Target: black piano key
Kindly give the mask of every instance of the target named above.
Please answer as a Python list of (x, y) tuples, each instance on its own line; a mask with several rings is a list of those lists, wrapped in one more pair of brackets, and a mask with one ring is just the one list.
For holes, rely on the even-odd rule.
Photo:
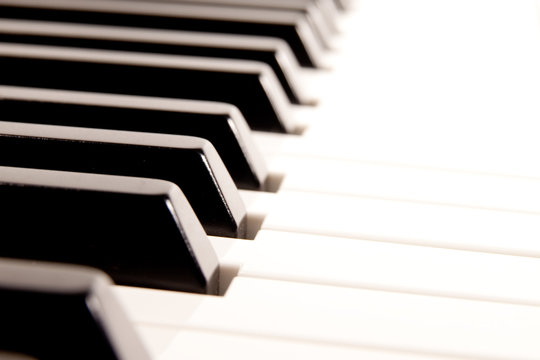
[[(314, 20), (314, 16), (317, 16), (316, 12), (320, 11), (314, 1), (309, 0), (305, 1), (290, 1), (286, 2), (280, 1), (264, 1), (264, 2), (236, 0), (159, 0), (162, 2), (169, 2), (200, 5), (201, 4), (220, 7), (224, 6), (236, 8), (249, 8), (267, 10), (282, 10), (291, 11), (300, 14), (305, 18), (313, 32), (315, 38), (322, 48), (328, 48), (328, 40), (327, 35), (321, 27), (321, 24)], [(129, 1), (140, 1), (138, 0), (126, 0)]]
[[(23, 359), (56, 360), (78, 359), (85, 360), (150, 360), (150, 357), (120, 306), (109, 289), (111, 282), (103, 273), (93, 269), (76, 266), (0, 259), (0, 317), (2, 324), (0, 340), (0, 357), (7, 354), (18, 355)], [(7, 357), (14, 360), (19, 357)]]
[[(332, 0), (267, 0), (263, 1), (241, 0), (165, 0), (159, 0), (163, 2), (176, 2), (196, 4), (206, 3), (208, 4), (234, 6), (251, 7), (270, 10), (274, 9), (289, 10), (296, 10), (308, 15), (308, 21), (310, 16), (312, 16), (314, 12), (320, 13), (321, 19), (331, 33), (335, 33), (337, 29), (336, 19), (332, 17), (333, 10), (335, 6)], [(148, 1), (146, 0), (126, 0), (129, 1)]]
[[(159, 0), (163, 2), (175, 2), (191, 4), (205, 4), (217, 6), (245, 7), (259, 9), (274, 10), (278, 9), (298, 12), (304, 16), (312, 29), (316, 39), (323, 48), (329, 49), (330, 40), (327, 32), (329, 28), (329, 24), (322, 14), (323, 10), (315, 0), (308, 0), (294, 1), (290, 0), (286, 1), (271, 1), (231, 0)], [(140, 1), (138, 0), (126, 0), (129, 1)]]
[[(206, 41), (196, 43), (197, 37), (188, 38), (191, 33), (181, 32), (167, 32), (167, 38), (177, 35), (175, 42), (160, 41), (158, 36), (152, 40), (137, 38), (137, 33), (133, 33), (133, 36), (125, 36), (125, 32), (131, 29), (110, 27), (100, 36), (94, 32), (85, 32), (86, 28), (79, 26), (74, 27), (72, 31), (68, 28), (69, 24), (53, 23), (41, 23), (48, 26), (61, 24), (65, 27), (66, 32), (53, 34), (45, 32), (40, 28), (31, 30), (26, 27), (19, 32), (13, 28), (9, 28), (9, 23), (6, 24), (7, 29), (0, 27), (0, 42), (59, 46), (111, 50), (129, 51), (162, 54), (195, 56), (219, 58), (242, 59), (263, 62), (270, 66), (278, 79), (290, 102), (296, 104), (301, 104), (297, 89), (284, 72), (280, 59), (282, 55), (279, 46), (262, 46), (260, 38), (254, 37), (251, 46), (244, 41), (239, 45), (236, 37), (225, 37), (221, 34), (217, 35), (208, 32)], [(7, 20), (0, 19), (0, 24), (5, 25)], [(113, 36), (117, 33), (118, 37)]]
[[(235, 60), (222, 61), (214, 59), (107, 51), (87, 51), (81, 52), (71, 48), (66, 49), (55, 47), (9, 44), (0, 44), (0, 66), (3, 70), (0, 80), (0, 84), (8, 85), (123, 94), (214, 101), (233, 104), (240, 109), (251, 129), (264, 131), (281, 132), (295, 131), (285, 110), (288, 102), (272, 72), (257, 62), (246, 62)], [(270, 90), (268, 82), (276, 86)], [(38, 53), (28, 55), (27, 50)], [(21, 50), (26, 52), (20, 55)]]
[(309, 26), (301, 14), (294, 11), (280, 10), (248, 9), (242, 8), (236, 9), (231, 16), (226, 7), (207, 6), (201, 5), (142, 3), (128, 6), (121, 1), (109, 1), (103, 6), (97, 1), (84, 1), (80, 0), (73, 6), (73, 2), (51, 1), (45, 1), (37, 3), (23, 3), (19, 1), (5, 0), (0, 2), (0, 14), (1, 18), (37, 20), (89, 24), (190, 31), (203, 32), (237, 34), (265, 36), (279, 38), (287, 42), (293, 51), (299, 63), (306, 67), (317, 67), (316, 56), (307, 48), (310, 46), (304, 38), (307, 32), (313, 35)]
[(98, 268), (107, 273), (117, 284), (149, 288), (217, 294), (218, 288), (218, 261), (205, 233), (186, 199), (176, 185), (160, 180), (6, 167), (0, 167), (0, 215), (2, 230), (2, 241), (0, 245), (0, 257), (78, 264)]
[(213, 146), (206, 140), (193, 137), (82, 128), (72, 128), (58, 126), (0, 122), (0, 165), (20, 167), (155, 178), (167, 180), (177, 184), (188, 199), (208, 235), (235, 237), (245, 237), (245, 209), (236, 187)]
[[(88, 96), (84, 93), (61, 92), (36, 89), (0, 87), (0, 120), (4, 121), (107, 129), (161, 133), (173, 135), (184, 135), (200, 137), (209, 140), (217, 150), (238, 188), (253, 190), (264, 190), (267, 174), (264, 161), (249, 138), (249, 130), (237, 110), (229, 105), (200, 102), (173, 102), (164, 100), (138, 97), (92, 94)], [(116, 100), (120, 105), (106, 105), (114, 104)]]

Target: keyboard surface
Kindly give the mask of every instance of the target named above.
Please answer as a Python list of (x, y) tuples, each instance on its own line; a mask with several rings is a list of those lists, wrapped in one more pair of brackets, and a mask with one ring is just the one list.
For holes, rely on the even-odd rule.
[[(409, 359), (540, 359), (540, 296), (536, 284), (540, 271), (539, 225), (540, 215), (540, 171), (537, 164), (540, 79), (540, 26), (537, 0), (367, 0), (350, 2), (305, 0), (320, 10), (325, 8), (332, 47), (325, 49), (321, 68), (298, 67), (294, 77), (318, 103), (310, 105), (286, 104), (289, 134), (249, 130), (267, 168), (271, 192), (240, 190), (239, 194), (247, 210), (247, 239), (209, 237), (220, 261), (220, 296), (214, 296), (119, 286), (112, 288), (153, 359), (266, 358), (362, 358), (378, 360)], [(216, 5), (239, 7), (238, 0), (215, 0)], [(3, 48), (23, 51), (23, 46), (8, 44)]]

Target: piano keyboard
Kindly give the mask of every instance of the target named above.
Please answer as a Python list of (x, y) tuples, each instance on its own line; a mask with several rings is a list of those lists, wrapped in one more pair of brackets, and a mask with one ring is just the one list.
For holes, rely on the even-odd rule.
[[(534, 0), (0, 0), (0, 191), (30, 187), (31, 191), (74, 190), (82, 198), (87, 190), (95, 193), (94, 202), (70, 204), (75, 213), (87, 214), (79, 226), (84, 228), (112, 193), (135, 199), (127, 212), (137, 213), (133, 220), (142, 229), (142, 210), (164, 209), (170, 218), (159, 220), (174, 228), (156, 239), (147, 230), (126, 231), (137, 245), (146, 243), (168, 255), (183, 251), (182, 261), (193, 262), (178, 282), (171, 275), (174, 264), (130, 264), (130, 255), (110, 265), (111, 258), (106, 241), (96, 242), (90, 248), (110, 255), (101, 259), (91, 257), (82, 264), (104, 270), (116, 283), (84, 291), (112, 309), (121, 326), (94, 313), (120, 359), (275, 358), (412, 359), (540, 359), (540, 169), (535, 155), (538, 154), (537, 124), (540, 114), (540, 4)], [(57, 293), (54, 273), (40, 284), (0, 273), (0, 288)], [(0, 340), (0, 358), (13, 352), (44, 360), (49, 354)], [(68, 254), (47, 259), (0, 247), (0, 256), (70, 262)], [(7, 260), (0, 262), (6, 274), (31, 277), (28, 262), (21, 269)], [(16, 228), (33, 225), (27, 218), (9, 224), (9, 240), (17, 240)], [(143, 284), (126, 280), (124, 264)], [(48, 222), (60, 221), (53, 212), (40, 211)], [(71, 239), (73, 233), (58, 231), (58, 238)], [(119, 326), (134, 327), (118, 338)], [(73, 278), (91, 278), (95, 270)]]

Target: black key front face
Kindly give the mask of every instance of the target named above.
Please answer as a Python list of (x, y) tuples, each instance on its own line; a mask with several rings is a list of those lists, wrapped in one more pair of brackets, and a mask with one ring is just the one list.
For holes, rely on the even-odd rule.
[(68, 33), (64, 36), (50, 36), (3, 34), (0, 33), (0, 42), (34, 44), (84, 48), (95, 49), (116, 50), (163, 54), (177, 55), (198, 56), (216, 58), (221, 58), (240, 59), (258, 61), (268, 64), (272, 68), (292, 104), (301, 104), (289, 83), (273, 51), (255, 50), (227, 48), (221, 48), (201, 45), (199, 46), (192, 46), (176, 44), (167, 44), (101, 39), (91, 39), (70, 37)]
[(207, 293), (207, 283), (191, 253), (189, 243), (184, 237), (170, 209), (165, 196), (159, 196), (76, 190), (41, 187), (5, 185), (0, 185), (2, 241), (0, 245), (0, 257), (14, 258), (86, 265), (100, 269), (107, 273), (117, 284), (203, 293)]
[(293, 51), (300, 65), (307, 67), (314, 67), (314, 62), (310, 57), (294, 25), (280, 24), (268, 24), (252, 22), (224, 21), (189, 18), (111, 13), (92, 11), (63, 10), (59, 9), (30, 8), (0, 5), (0, 14), (2, 18), (37, 20), (52, 21), (75, 23), (107, 25), (189, 31), (237, 34), (256, 35), (280, 38), (287, 42)]
[(265, 131), (286, 132), (260, 82), (260, 74), (254, 74), (205, 71), (200, 70), (158, 67), (83, 62), (14, 57), (0, 57), (0, 68), (2, 68), (1, 84), (9, 85), (98, 92), (161, 97), (216, 101), (234, 104), (240, 109), (251, 129)]
[(90, 105), (67, 104), (42, 101), (33, 101), (11, 100), (0, 98), (0, 120), (6, 121), (108, 129), (161, 133), (175, 135), (187, 135), (205, 138), (212, 143), (220, 155), (238, 188), (256, 190), (263, 186), (264, 178), (260, 178), (251, 167), (236, 136), (233, 124), (231, 128), (231, 119), (228, 114), (216, 115), (209, 114), (166, 111), (131, 108), (125, 108)]
[(171, 181), (181, 188), (207, 233), (211, 235), (235, 237), (243, 237), (245, 231), (242, 219), (236, 219), (222, 197), (222, 193), (207, 165), (204, 152), (200, 149), (187, 149), (164, 147), (108, 143), (96, 141), (78, 141), (31, 137), (23, 137), (0, 134), (0, 165), (19, 167), (117, 175), (154, 178)]
[[(3, 329), (0, 338), (0, 349), (7, 351), (28, 355), (40, 360), (96, 359), (113, 360), (119, 359), (111, 347), (103, 331), (92, 318), (92, 314), (86, 303), (87, 297), (85, 293), (64, 295), (36, 293), (29, 291), (13, 291), (0, 289), (0, 297), (1, 301), (0, 314)], [(63, 316), (64, 312), (70, 316)], [(52, 339), (50, 333), (55, 335)]]
[[(0, 357), (10, 359), (26, 359), (51, 360), (69, 360), (73, 359), (90, 360), (149, 360), (150, 357), (120, 305), (112, 295), (111, 282), (102, 272), (78, 266), (4, 259), (0, 259), (0, 318), (2, 322), (0, 341)], [(19, 356), (9, 357), (14, 354)]]

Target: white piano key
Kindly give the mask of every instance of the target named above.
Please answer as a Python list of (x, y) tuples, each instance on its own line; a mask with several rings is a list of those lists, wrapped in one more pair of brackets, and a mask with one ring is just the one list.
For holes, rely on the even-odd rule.
[(345, 196), (300, 192), (284, 191), (274, 194), (240, 191), (248, 212), (248, 236), (253, 234), (262, 218), (261, 229), (315, 234), (446, 248), (535, 257), (540, 257), (540, 246), (537, 240), (539, 235), (538, 223), (540, 215), (536, 214), (420, 203), (355, 196)]
[(137, 324), (139, 325), (134, 325), (135, 331), (141, 339), (144, 346), (152, 359), (156, 359), (160, 358), (162, 354), (166, 352), (167, 350), (175, 340), (179, 330), (170, 327), (144, 324)]
[(135, 323), (150, 324), (159, 324), (177, 328), (183, 326), (201, 304), (205, 301), (211, 300), (213, 296), (203, 296), (198, 294), (147, 289), (123, 286), (114, 286), (113, 291), (115, 295), (121, 303), (129, 319)]
[(153, 359), (155, 359), (167, 349), (176, 336), (179, 329), (193, 313), (205, 297), (190, 293), (163, 291), (153, 289), (139, 288), (123, 286), (113, 286), (112, 291), (121, 305), (127, 317), (134, 326), (136, 331), (141, 339), (143, 344)]
[[(357, 28), (342, 59), (342, 63), (333, 70), (333, 79), (320, 89), (326, 89), (320, 109), (331, 120), (308, 129), (298, 144), (286, 144), (281, 150), (286, 154), (300, 154), (330, 158), (342, 158), (391, 164), (406, 164), (451, 169), (531, 176), (539, 176), (535, 158), (538, 148), (535, 136), (540, 109), (536, 100), (540, 94), (540, 34), (534, 1), (469, 1), (465, 2), (389, 1), (363, 1), (355, 22)], [(332, 127), (339, 125), (340, 137), (334, 137)], [(351, 49), (363, 49), (360, 54)], [(454, 23), (461, 23), (455, 30)]]
[(255, 358), (263, 360), (269, 360), (281, 357), (286, 354), (287, 358), (296, 359), (308, 359), (320, 360), (332, 358), (347, 360), (359, 359), (382, 360), (449, 360), (453, 357), (439, 356), (431, 356), (420, 354), (407, 353), (365, 348), (341, 346), (308, 342), (300, 342), (248, 335), (240, 335), (232, 333), (215, 332), (195, 330), (180, 330), (170, 344), (169, 348), (156, 359), (162, 360), (189, 359), (233, 358), (238, 360)]
[(370, 197), (462, 206), (526, 212), (540, 213), (540, 179), (514, 176), (498, 176), (489, 174), (407, 166), (403, 166), (333, 159), (324, 159), (295, 156), (266, 156), (270, 172), (284, 174), (279, 190), (303, 191), (345, 195), (356, 195)]
[[(304, 153), (302, 146), (303, 136), (287, 134), (283, 135), (259, 131), (252, 131), (252, 134), (262, 153), (267, 157), (274, 156), (291, 155), (295, 156), (302, 155), (311, 155), (306, 150)], [(308, 124), (310, 120), (306, 119), (304, 121), (304, 114), (300, 115), (295, 115), (303, 120), (304, 124)], [(298, 112), (304, 112), (303, 110)]]
[(239, 271), (249, 259), (251, 259), (260, 247), (258, 246), (258, 242), (252, 241), (247, 241), (244, 239), (239, 239), (219, 237), (210, 236), (208, 237), (213, 248), (219, 259), (219, 277), (218, 294), (223, 295), (234, 278), (238, 275)]
[(249, 334), (301, 341), (310, 341), (328, 344), (366, 347), (427, 354), (502, 359), (531, 359), (538, 358), (540, 351), (537, 335), (540, 330), (540, 308), (536, 307), (403, 294), (248, 278), (236, 278), (224, 298), (209, 298), (203, 302), (186, 324), (190, 327), (222, 331), (231, 331), (238, 334)]
[[(539, 331), (540, 307), (406, 294), (280, 281), (237, 277), (224, 297), (190, 295), (195, 299), (186, 301), (186, 294), (181, 293), (136, 289), (143, 296), (138, 299), (128, 288), (115, 287), (121, 303), (126, 307), (128, 316), (142, 335), (146, 332), (160, 333), (165, 329), (207, 331), (276, 340), (299, 344), (310, 343), (326, 346), (345, 346), (354, 350), (370, 349), (425, 356), (454, 356), (459, 358), (534, 359), (538, 357), (540, 350), (536, 335)], [(172, 338), (172, 332), (166, 330), (165, 339), (148, 339), (146, 344), (157, 352), (162, 351), (166, 342)], [(162, 313), (165, 305), (170, 306), (173, 312), (168, 317)], [(148, 326), (157, 328), (153, 330), (140, 329)], [(186, 317), (187, 310), (192, 312)]]
[[(515, 128), (509, 123), (507, 128), (500, 127), (491, 137), (471, 133), (471, 139), (463, 139), (461, 133), (467, 133), (456, 128), (454, 133), (441, 133), (433, 138), (413, 138), (400, 127), (396, 133), (380, 130), (363, 133), (363, 129), (356, 129), (352, 126), (342, 126), (343, 137), (330, 127), (320, 126), (311, 122), (302, 136), (283, 136), (254, 132), (255, 141), (268, 159), (290, 157), (311, 158), (352, 161), (378, 165), (401, 166), (415, 167), (438, 170), (476, 173), (482, 175), (498, 175), (524, 177), (540, 177), (540, 172), (536, 162), (535, 155), (539, 149), (535, 139), (536, 125), (532, 119), (521, 123), (514, 121)], [(425, 128), (426, 134), (433, 133), (432, 129)], [(477, 132), (481, 132), (482, 125), (478, 125)]]
[(263, 230), (257, 234), (254, 241), (243, 240), (228, 244), (233, 239), (210, 238), (220, 260), (220, 293), (224, 293), (232, 278), (231, 273), (243, 276), (328, 285), (471, 299), (540, 306), (540, 291), (535, 285), (540, 275), (540, 259), (486, 253), (352, 239)]

